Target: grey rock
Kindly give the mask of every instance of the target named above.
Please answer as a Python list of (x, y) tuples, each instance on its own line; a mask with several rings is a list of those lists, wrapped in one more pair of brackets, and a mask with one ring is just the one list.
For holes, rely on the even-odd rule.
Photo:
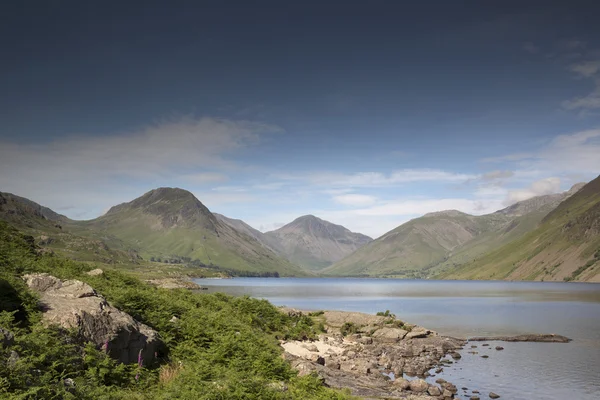
[(66, 329), (75, 328), (84, 340), (93, 342), (98, 348), (105, 348), (110, 356), (123, 363), (135, 363), (140, 357), (145, 365), (153, 361), (156, 353), (161, 352), (164, 346), (157, 332), (149, 327), (135, 320), (129, 315), (108, 304), (106, 300), (95, 292), (93, 288), (83, 282), (75, 280), (68, 280), (64, 281), (47, 274), (34, 274), (23, 276), (29, 288), (38, 292), (44, 309), (43, 316), (43, 323), (50, 325), (57, 325)]
[(396, 378), (394, 381), (394, 385), (397, 386), (403, 390), (408, 390), (410, 387), (410, 381), (404, 378)]
[(381, 342), (389, 342), (394, 343), (399, 341), (405, 338), (409, 332), (399, 328), (394, 328), (384, 327), (379, 329), (373, 333), (372, 337), (377, 340)]
[(431, 331), (424, 328), (418, 327), (417, 327), (406, 334), (406, 339), (424, 338), (428, 336), (431, 332)]
[(319, 352), (319, 351), (316, 345), (312, 344), (309, 344), (304, 346), (306, 349), (312, 352)]
[(90, 276), (97, 276), (105, 274), (103, 270), (98, 268), (87, 272), (86, 274)]
[(14, 368), (16, 364), (20, 358), (19, 354), (15, 351), (11, 351), (9, 356), (7, 360), (7, 367), (10, 369)]
[(428, 383), (425, 380), (421, 379), (415, 379), (411, 381), (410, 382), (410, 389), (411, 391), (419, 393), (427, 391), (429, 387)]
[(0, 327), (0, 347), (11, 347), (14, 342), (14, 334), (10, 331), (6, 329)]
[(442, 390), (439, 387), (432, 385), (428, 388), (427, 392), (432, 396), (439, 396), (442, 394)]
[(496, 346), (495, 349), (495, 350), (499, 351), (504, 350), (504, 347), (500, 346)]

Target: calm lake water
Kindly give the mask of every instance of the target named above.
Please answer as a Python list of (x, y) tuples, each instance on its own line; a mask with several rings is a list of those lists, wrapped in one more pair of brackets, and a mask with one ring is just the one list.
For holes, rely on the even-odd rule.
[[(513, 335), (525, 333), (557, 333), (574, 339), (569, 344), (551, 343), (490, 343), (490, 347), (481, 347), (482, 343), (476, 343), (478, 355), (469, 354), (470, 344), (461, 351), (462, 359), (444, 370), (441, 374), (428, 378), (432, 382), (441, 377), (455, 384), (459, 389), (460, 398), (467, 399), (472, 390), (479, 390), (484, 400), (491, 390), (506, 399), (575, 399), (600, 399), (600, 284), (532, 282), (446, 281), (424, 281), (377, 279), (279, 278), (237, 278), (220, 280), (210, 279), (196, 279), (197, 284), (209, 287), (208, 292), (219, 291), (236, 295), (248, 295), (269, 300), (274, 304), (309, 310), (339, 310), (372, 313), (389, 310), (402, 320), (424, 326), (445, 335), (461, 337), (484, 335)], [(493, 348), (499, 344), (506, 349), (498, 352)], [(485, 360), (481, 355), (490, 355)]]

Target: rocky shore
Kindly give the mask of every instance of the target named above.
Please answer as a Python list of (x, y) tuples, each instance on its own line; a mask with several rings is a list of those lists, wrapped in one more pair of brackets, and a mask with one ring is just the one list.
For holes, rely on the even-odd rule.
[[(284, 356), (301, 375), (316, 372), (329, 387), (349, 389), (353, 395), (371, 399), (453, 399), (458, 391), (456, 385), (439, 379), (436, 384), (430, 384), (423, 379), (429, 375), (429, 371), (434, 368), (440, 373), (446, 364), (452, 362), (443, 358), (449, 356), (455, 359), (462, 358), (458, 352), (466, 344), (466, 340), (443, 336), (426, 328), (404, 322), (391, 315), (377, 316), (354, 312), (324, 311), (326, 312), (310, 314), (324, 325), (327, 333), (321, 334), (317, 341), (288, 341), (280, 343), (285, 351)], [(287, 313), (301, 313), (297, 310), (284, 309)], [(408, 381), (404, 376), (411, 377)]]

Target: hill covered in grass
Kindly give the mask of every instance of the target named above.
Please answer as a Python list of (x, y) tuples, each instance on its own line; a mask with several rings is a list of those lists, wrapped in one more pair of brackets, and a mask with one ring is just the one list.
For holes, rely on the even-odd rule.
[[(152, 287), (126, 274), (112, 270), (93, 276), (88, 275), (89, 265), (46, 254), (41, 254), (32, 237), (23, 233), (0, 220), (0, 391), (2, 399), (77, 399), (88, 400), (150, 399), (282, 399), (347, 399), (346, 394), (326, 388), (315, 375), (299, 377), (282, 357), (278, 339), (313, 337), (319, 330), (310, 317), (285, 315), (266, 301), (242, 297), (236, 298), (221, 294), (197, 294), (184, 289), (169, 290)], [(36, 295), (30, 291), (21, 278), (24, 273), (45, 272), (62, 279), (80, 280), (90, 285), (111, 304), (157, 331), (167, 348), (165, 354), (150, 366), (143, 363), (120, 364), (103, 350), (83, 341), (77, 332), (60, 329), (40, 323), (42, 308)]]
[(529, 280), (600, 281), (600, 177), (598, 177), (561, 203), (544, 217), (535, 229), (512, 241), (457, 269), (443, 272), (439, 277), (446, 279), (488, 279)]
[(215, 274), (261, 276), (286, 276), (307, 275), (302, 270), (260, 243), (256, 238), (220, 220), (188, 191), (174, 188), (160, 188), (151, 191), (132, 201), (112, 207), (105, 215), (90, 221), (75, 221), (27, 199), (7, 193), (0, 193), (0, 219), (7, 221), (35, 237), (38, 245), (76, 260), (115, 265), (140, 270), (161, 270), (170, 269), (172, 265), (186, 265), (188, 274), (197, 275)]
[(362, 247), (352, 254), (322, 271), (324, 274), (338, 276), (388, 276), (410, 278), (424, 278), (441, 275), (445, 271), (451, 271), (481, 256), (510, 242), (535, 229), (545, 216), (562, 202), (581, 189), (582, 185), (578, 184), (566, 192), (536, 197), (520, 202), (491, 214), (476, 216), (452, 210), (430, 213), (407, 222)]

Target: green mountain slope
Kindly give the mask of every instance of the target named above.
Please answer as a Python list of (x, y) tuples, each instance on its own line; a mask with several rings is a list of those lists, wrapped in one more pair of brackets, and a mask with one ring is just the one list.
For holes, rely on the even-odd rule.
[(318, 271), (345, 257), (372, 240), (370, 237), (357, 233), (352, 232), (343, 226), (334, 224), (311, 215), (307, 215), (298, 218), (286, 225), (276, 230), (264, 234), (264, 241), (284, 257), (310, 271)]
[(197, 199), (190, 192), (180, 189), (160, 188), (151, 191), (128, 203), (121, 204), (110, 209), (105, 215), (93, 220), (72, 223), (71, 228), (80, 235), (95, 237), (102, 235), (113, 236), (137, 248), (145, 258), (156, 257), (184, 257), (206, 264), (233, 271), (259, 274), (276, 273), (283, 275), (302, 275), (303, 273), (298, 267), (278, 256), (263, 246), (254, 238), (236, 230), (218, 219)]
[(579, 183), (567, 192), (537, 197), (517, 203), (495, 213), (479, 216), (474, 216), (452, 210), (433, 213), (412, 220), (387, 233), (322, 272), (331, 275), (368, 276), (393, 276), (413, 278), (424, 278), (446, 273), (492, 250), (502, 246), (534, 229), (546, 215), (563, 201), (582, 187)]
[(441, 273), (438, 277), (449, 279), (495, 279), (518, 280), (557, 280), (600, 281), (600, 176), (586, 185), (547, 214), (536, 229), (477, 259), (454, 270)]
[(68, 228), (75, 222), (68, 218), (25, 198), (8, 193), (0, 193), (0, 219), (5, 221), (34, 237), (36, 243), (45, 252), (56, 252), (75, 260), (82, 261), (96, 262), (115, 265), (122, 264), (138, 264), (140, 260), (137, 252), (115, 237), (101, 237), (91, 238), (75, 234)]
[(506, 221), (502, 216), (491, 216), (487, 218), (479, 218), (457, 211), (452, 210), (433, 213), (412, 220), (398, 227), (379, 238), (367, 244), (349, 256), (330, 267), (323, 270), (324, 274), (332, 275), (369, 276), (403, 276), (412, 277), (418, 275), (422, 269), (438, 264), (443, 261), (452, 250), (468, 242), (477, 236), (489, 231)]

